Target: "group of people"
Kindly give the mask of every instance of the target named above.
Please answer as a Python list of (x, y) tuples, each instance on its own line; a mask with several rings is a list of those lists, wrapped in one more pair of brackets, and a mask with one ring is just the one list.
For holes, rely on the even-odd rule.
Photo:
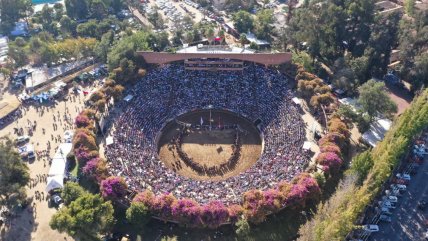
[[(130, 189), (138, 191), (150, 189), (156, 194), (171, 193), (178, 197), (192, 198), (201, 203), (205, 203), (212, 200), (219, 200), (225, 203), (237, 203), (241, 201), (242, 194), (249, 189), (266, 189), (274, 187), (282, 180), (288, 181), (305, 169), (311, 156), (302, 149), (305, 138), (305, 125), (301, 117), (299, 106), (292, 102), (294, 94), (287, 86), (287, 80), (285, 76), (274, 70), (251, 64), (246, 66), (244, 71), (214, 72), (185, 70), (184, 65), (173, 64), (152, 70), (132, 88), (125, 93), (135, 96), (132, 100), (118, 103), (118, 114), (107, 134), (113, 137), (113, 143), (105, 148), (105, 153), (111, 174), (124, 177)], [(228, 109), (250, 120), (261, 120), (259, 128), (264, 141), (263, 153), (258, 161), (246, 171), (222, 181), (201, 181), (182, 176), (166, 166), (158, 157), (157, 137), (166, 122), (184, 113), (197, 109), (208, 108)]]
[[(174, 151), (175, 150), (178, 155), (179, 159), (185, 163), (185, 165), (189, 167), (199, 175), (204, 176), (206, 175), (210, 177), (217, 176), (222, 176), (229, 171), (234, 169), (239, 161), (241, 145), (239, 131), (236, 127), (235, 129), (236, 131), (234, 139), (234, 143), (232, 145), (232, 153), (230, 158), (225, 162), (219, 165), (215, 166), (208, 167), (206, 164), (202, 165), (188, 156), (186, 152), (182, 150), (183, 138), (191, 130), (187, 128), (182, 128), (177, 137), (172, 139), (172, 145), (170, 151)], [(180, 164), (177, 165), (181, 166)]]

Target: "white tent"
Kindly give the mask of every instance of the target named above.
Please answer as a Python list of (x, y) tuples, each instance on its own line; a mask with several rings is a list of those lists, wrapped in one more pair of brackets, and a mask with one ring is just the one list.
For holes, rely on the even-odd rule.
[(385, 134), (390, 128), (392, 123), (390, 120), (386, 119), (380, 119), (375, 122), (371, 124), (370, 129), (363, 134), (362, 137), (364, 141), (374, 147), (376, 146), (377, 142), (383, 140)]
[(114, 143), (113, 137), (112, 136), (108, 136), (106, 139), (106, 146), (108, 146)]
[(312, 146), (311, 142), (307, 141), (305, 141), (302, 148), (305, 150), (310, 150), (311, 148), (311, 144)]
[(297, 97), (293, 97), (292, 100), (295, 104), (300, 105), (301, 103), (301, 99), (300, 101)]
[(46, 191), (48, 192), (54, 189), (58, 188), (62, 188), (64, 185), (63, 181), (64, 177), (63, 175), (56, 175), (47, 178), (47, 182)]
[(69, 152), (71, 151), (72, 145), (71, 143), (61, 143), (59, 147), (54, 156), (52, 159), (52, 163), (49, 171), (48, 176), (53, 176), (60, 175), (64, 176), (66, 171), (66, 164), (67, 160), (66, 159)]

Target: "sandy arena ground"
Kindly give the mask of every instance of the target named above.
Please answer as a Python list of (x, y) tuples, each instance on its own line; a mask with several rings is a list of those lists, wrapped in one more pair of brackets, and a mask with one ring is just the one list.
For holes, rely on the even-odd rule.
[[(213, 126), (218, 126), (218, 122), (221, 121), (222, 125), (233, 124), (239, 124), (242, 129), (247, 132), (241, 134), (241, 156), (236, 168), (222, 176), (202, 176), (197, 174), (192, 168), (188, 167), (182, 162), (182, 169), (176, 171), (181, 175), (199, 180), (203, 180), (220, 181), (239, 174), (252, 166), (260, 157), (262, 150), (262, 142), (257, 130), (253, 124), (247, 120), (230, 113), (222, 111), (212, 111)], [(195, 161), (202, 165), (210, 167), (219, 165), (226, 162), (230, 157), (232, 153), (231, 145), (233, 145), (235, 130), (230, 129), (228, 130), (204, 130), (194, 131), (183, 138), (182, 150), (186, 153)], [(166, 166), (173, 169), (172, 164), (179, 159), (178, 155), (175, 150), (169, 150), (167, 144), (178, 132), (178, 125), (175, 123), (170, 123), (164, 130), (159, 142), (160, 144), (159, 156)], [(207, 123), (210, 116), (209, 111), (198, 112), (188, 113), (176, 118), (182, 121), (188, 123), (198, 124), (202, 116)]]
[[(64, 131), (73, 129), (73, 123), (74, 117), (83, 109), (83, 94), (79, 95), (72, 94), (68, 96), (66, 101), (60, 101), (50, 105), (21, 107), (23, 111), (23, 117), (0, 130), (0, 136), (8, 135), (14, 139), (18, 136), (14, 132), (14, 128), (24, 128), (26, 136), (28, 134), (27, 127), (29, 121), (37, 123), (37, 127), (30, 139), (30, 143), (34, 145), (35, 152), (47, 150), (47, 144), (49, 140), (51, 146), (48, 156), (53, 156), (60, 142), (58, 140), (63, 138)], [(54, 208), (49, 208), (45, 190), (46, 184), (44, 181), (35, 181), (36, 185), (31, 188), (27, 186), (27, 193), (28, 197), (33, 198), (33, 202), (27, 208), (11, 221), (9, 228), (3, 225), (0, 235), (0, 240), (11, 241), (27, 241), (31, 240), (40, 241), (49, 241), (74, 240), (66, 234), (62, 234), (50, 228), (49, 223), (51, 216), (58, 211)], [(47, 174), (49, 170), (49, 162), (47, 156), (42, 157), (38, 156), (34, 161), (28, 163), (31, 178), (36, 180), (39, 175)], [(35, 191), (43, 192), (43, 196), (44, 200), (35, 200)], [(3, 97), (11, 94), (4, 92)], [(44, 135), (42, 128), (46, 129)], [(34, 210), (31, 206), (35, 203)], [(54, 121), (53, 115), (55, 115), (56, 121)], [(54, 124), (58, 127), (54, 129)]]

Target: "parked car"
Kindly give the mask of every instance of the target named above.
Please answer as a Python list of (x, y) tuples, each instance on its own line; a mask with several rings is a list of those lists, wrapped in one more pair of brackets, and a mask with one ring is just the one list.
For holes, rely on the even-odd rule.
[(427, 205), (427, 201), (423, 200), (422, 200), (418, 203), (417, 207), (421, 210), (424, 210), (425, 209)]
[(379, 226), (377, 225), (364, 225), (363, 227), (364, 231), (370, 232), (370, 233), (374, 232), (378, 232), (379, 230)]
[(23, 136), (18, 136), (16, 140), (16, 144), (19, 145), (21, 145), (27, 143), (30, 139), (30, 137), (25, 135)]
[(395, 188), (401, 191), (405, 191), (407, 188), (407, 186), (402, 184), (392, 184), (391, 187), (393, 189)]
[(384, 215), (380, 215), (379, 220), (385, 222), (391, 222), (392, 220), (392, 218), (390, 216), (386, 215), (382, 214)]
[(396, 176), (397, 178), (406, 180), (410, 181), (411, 179), (410, 175), (408, 174), (403, 174), (400, 173), (396, 174)]
[(388, 201), (380, 201), (379, 204), (384, 207), (395, 209), (396, 207), (396, 203), (395, 203)]
[(392, 203), (396, 203), (398, 202), (398, 198), (395, 196), (384, 196), (383, 195), (382, 200), (391, 202)]
[(386, 215), (392, 215), (392, 214), (389, 209), (390, 208), (385, 207), (381, 207), (381, 214)]

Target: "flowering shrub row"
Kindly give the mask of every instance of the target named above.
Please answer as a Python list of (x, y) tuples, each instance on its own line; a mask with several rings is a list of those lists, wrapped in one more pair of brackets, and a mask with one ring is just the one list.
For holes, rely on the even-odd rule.
[(225, 223), (229, 222), (234, 223), (243, 215), (249, 220), (254, 223), (259, 223), (265, 220), (267, 215), (280, 211), (283, 207), (288, 206), (296, 208), (303, 208), (308, 200), (316, 200), (321, 192), (317, 182), (308, 173), (304, 173), (294, 179), (292, 183), (286, 183), (292, 188), (279, 188), (284, 186), (284, 183), (275, 189), (269, 189), (265, 191), (255, 190), (251, 190), (245, 193), (243, 197), (243, 204), (226, 206), (221, 201), (212, 201), (204, 205), (201, 205), (193, 200), (185, 198), (178, 199), (171, 194), (165, 194), (157, 196), (147, 189), (134, 197), (133, 202), (139, 202), (144, 204), (152, 211), (153, 215), (165, 220), (173, 220), (189, 227), (202, 227), (215, 228)]

